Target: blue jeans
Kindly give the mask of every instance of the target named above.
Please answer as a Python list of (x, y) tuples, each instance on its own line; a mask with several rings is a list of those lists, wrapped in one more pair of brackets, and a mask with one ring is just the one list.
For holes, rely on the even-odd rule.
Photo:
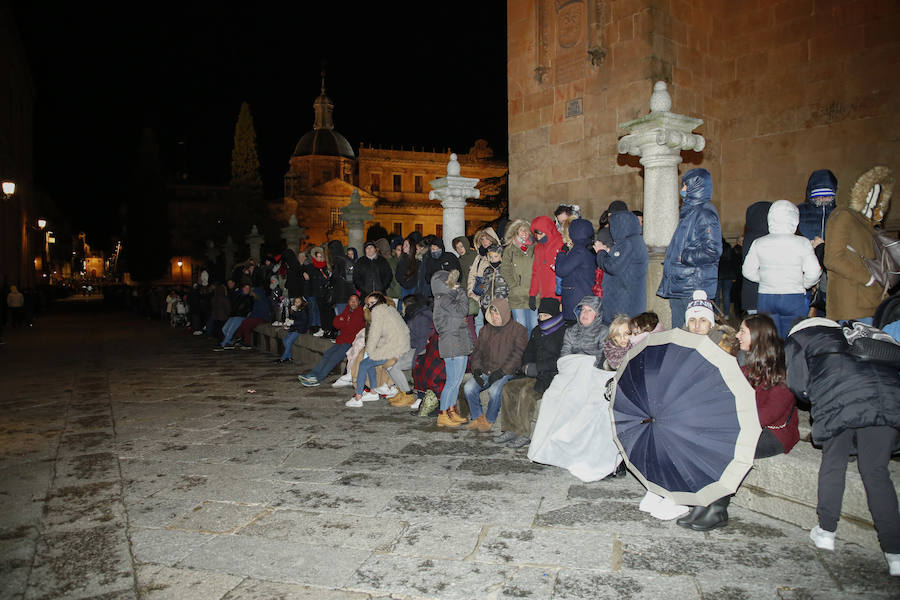
[(532, 331), (537, 325), (538, 321), (537, 312), (526, 308), (527, 309), (511, 309), (512, 317), (516, 322), (522, 324), (526, 329), (529, 336), (530, 337)]
[(240, 325), (245, 319), (244, 317), (230, 317), (225, 323), (222, 328), (222, 331), (225, 337), (220, 344), (223, 348), (229, 344)]
[(501, 394), (504, 384), (513, 376), (505, 375), (488, 387), (488, 374), (482, 374), (480, 381), (476, 376), (467, 381), (464, 387), (464, 391), (468, 404), (471, 419), (477, 419), (482, 413), (482, 409), (480, 397), (480, 393), (486, 388), (488, 389), (489, 399), (489, 403), (485, 417), (491, 423), (495, 422), (499, 414), (501, 406)]
[(309, 314), (309, 322), (310, 326), (317, 326), (321, 327), (322, 325), (321, 317), (318, 302), (315, 297), (311, 296), (307, 297)]
[(476, 336), (477, 337), (484, 325), (484, 317), (483, 312), (479, 309), (478, 313), (474, 316), (474, 321)]
[(282, 361), (292, 358), (292, 347), (294, 343), (299, 337), (301, 333), (294, 331), (288, 333), (285, 337), (283, 341), (284, 345), (284, 351), (281, 357)]
[(315, 378), (319, 381), (324, 380), (331, 372), (346, 356), (347, 351), (351, 348), (351, 344), (341, 343), (343, 344), (335, 344), (325, 352), (319, 362), (313, 368), (308, 375)]
[(806, 318), (808, 314), (809, 308), (807, 297), (805, 293), (785, 294), (767, 294), (759, 293), (757, 307), (759, 312), (769, 314), (775, 323), (780, 337), (785, 338), (789, 332), (793, 321), (799, 317)]
[(358, 395), (362, 394), (367, 378), (371, 380), (370, 385), (370, 389), (377, 387), (376, 367), (385, 363), (387, 360), (374, 360), (367, 357), (362, 360), (359, 366), (358, 370), (356, 388), (356, 394)]
[(342, 314), (341, 313), (347, 305), (347, 303), (341, 303), (339, 304), (335, 304), (334, 310), (335, 314), (335, 316)]
[(679, 328), (684, 326), (685, 322), (685, 314), (688, 304), (691, 300), (691, 298), (669, 298), (669, 303), (671, 312), (672, 328)]
[(465, 372), (468, 361), (468, 356), (459, 356), (444, 359), (446, 378), (445, 384), (440, 396), (440, 410), (445, 410), (450, 407), (456, 405), (459, 387), (465, 375)]

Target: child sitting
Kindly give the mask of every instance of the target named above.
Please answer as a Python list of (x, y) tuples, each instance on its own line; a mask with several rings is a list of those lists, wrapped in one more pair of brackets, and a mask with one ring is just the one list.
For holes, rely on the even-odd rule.
[(609, 327), (609, 333), (604, 345), (604, 355), (605, 359), (603, 365), (603, 370), (617, 370), (624, 359), (628, 350), (633, 347), (630, 339), (631, 331), (631, 321), (627, 315), (619, 314), (613, 320)]
[(294, 298), (290, 310), (290, 318), (285, 321), (284, 325), (288, 332), (283, 341), (284, 345), (284, 351), (281, 357), (274, 362), (281, 363), (293, 362), (292, 355), (292, 350), (294, 342), (298, 339), (300, 335), (308, 332), (309, 326), (309, 314), (307, 301), (301, 296)]

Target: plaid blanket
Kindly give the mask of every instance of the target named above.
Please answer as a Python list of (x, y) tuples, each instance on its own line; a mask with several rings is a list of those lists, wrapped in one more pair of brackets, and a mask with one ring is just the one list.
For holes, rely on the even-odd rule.
[(424, 354), (417, 356), (412, 371), (415, 390), (424, 392), (430, 390), (439, 396), (442, 392), (446, 379), (446, 374), (444, 362), (438, 352), (438, 332), (433, 332), (427, 340)]

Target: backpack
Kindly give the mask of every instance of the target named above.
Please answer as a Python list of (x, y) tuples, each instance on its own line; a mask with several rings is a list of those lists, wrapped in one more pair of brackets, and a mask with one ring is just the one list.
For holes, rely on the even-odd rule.
[(873, 238), (874, 259), (863, 258), (870, 273), (874, 277), (876, 282), (883, 287), (882, 298), (886, 297), (891, 289), (900, 284), (900, 240), (893, 239), (882, 231), (875, 231)]

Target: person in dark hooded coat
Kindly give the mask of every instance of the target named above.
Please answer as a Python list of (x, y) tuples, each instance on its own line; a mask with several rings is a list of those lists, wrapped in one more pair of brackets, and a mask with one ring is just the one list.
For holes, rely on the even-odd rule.
[(838, 182), (836, 177), (830, 170), (822, 169), (813, 172), (809, 177), (806, 189), (806, 201), (797, 205), (799, 212), (799, 219), (798, 232), (812, 242), (817, 236), (824, 241), (826, 234), (826, 224), (834, 208)]
[(424, 270), (424, 274), (426, 285), (425, 291), (427, 296), (433, 296), (431, 289), (431, 279), (433, 275), (439, 271), (445, 271), (449, 272), (455, 270), (461, 272), (461, 266), (458, 258), (453, 254), (445, 250), (443, 240), (436, 236), (430, 235), (423, 238), (427, 249), (421, 265)]
[(346, 300), (350, 295), (355, 293), (355, 287), (353, 283), (353, 269), (352, 269), (342, 244), (339, 240), (330, 240), (327, 245), (327, 249), (330, 258), (332, 275), (332, 282), (334, 286), (334, 297), (336, 300), (334, 310), (336, 315), (341, 313), (346, 305)]
[[(772, 203), (761, 201), (753, 204), (748, 207), (745, 214), (745, 233), (742, 246), (741, 269), (752, 245), (755, 240), (764, 236), (768, 235), (768, 213)], [(759, 283), (742, 277), (741, 296), (741, 306), (743, 311), (752, 314), (757, 313)]]
[(565, 245), (556, 258), (556, 275), (561, 278), (562, 300), (562, 313), (566, 321), (574, 321), (576, 305), (586, 296), (591, 296), (595, 277), (596, 260), (592, 246), (594, 230), (590, 221), (578, 218), (569, 225), (569, 236), (572, 241), (572, 246), (567, 250)]
[(855, 451), (858, 457), (857, 463), (880, 544), (890, 568), (891, 575), (900, 575), (900, 517), (896, 492), (888, 467), (892, 454), (900, 450), (900, 377), (895, 367), (857, 358), (851, 351), (843, 330), (835, 321), (822, 318), (809, 318), (795, 325), (789, 333), (785, 349), (788, 386), (801, 401), (809, 404), (812, 421), (812, 442), (823, 447), (818, 479), (818, 524), (809, 535), (817, 547), (834, 551), (835, 534), (840, 516), (849, 456)]
[(300, 263), (296, 253), (293, 249), (289, 248), (284, 251), (282, 258), (282, 263), (287, 271), (285, 275), (286, 281), (285, 285), (289, 299), (307, 296), (306, 281), (303, 276), (304, 268)]
[(716, 208), (712, 203), (713, 183), (710, 173), (704, 168), (691, 169), (683, 175), (681, 193), (683, 201), (676, 229), (668, 246), (663, 266), (663, 276), (657, 292), (657, 296), (669, 299), (673, 328), (682, 327), (682, 318), (694, 290), (703, 289), (709, 298), (715, 297), (718, 281), (718, 262), (722, 251), (720, 222)]
[(604, 324), (609, 325), (617, 314), (625, 314), (630, 318), (646, 311), (646, 281), (649, 263), (648, 250), (643, 240), (641, 227), (637, 216), (630, 212), (621, 211), (610, 213), (610, 231), (614, 244), (611, 248), (599, 241), (595, 242), (596, 263), (604, 272), (603, 288)]

